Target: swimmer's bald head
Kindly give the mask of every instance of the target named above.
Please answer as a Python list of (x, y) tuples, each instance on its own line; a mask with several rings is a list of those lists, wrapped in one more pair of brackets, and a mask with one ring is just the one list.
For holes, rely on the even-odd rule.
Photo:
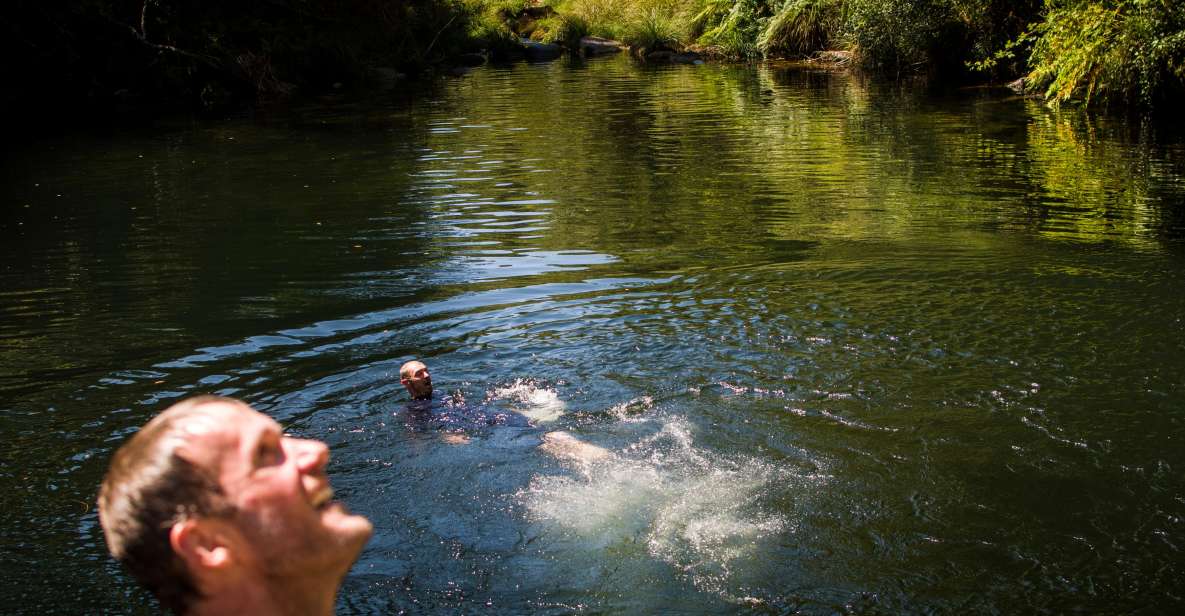
[(431, 377), (427, 367), (423, 362), (416, 360), (405, 362), (400, 370), (400, 381), (405, 387), (413, 399), (430, 399), (433, 391)]

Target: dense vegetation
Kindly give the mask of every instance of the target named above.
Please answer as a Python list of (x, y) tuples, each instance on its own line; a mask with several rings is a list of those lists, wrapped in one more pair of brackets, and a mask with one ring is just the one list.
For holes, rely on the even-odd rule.
[(1096, 99), (1150, 105), (1172, 96), (1180, 97), (1185, 80), (1185, 4), (1177, 0), (1048, 0), (1048, 10), (1044, 20), (1035, 26), (1030, 78), (1049, 100), (1062, 101), (1081, 96), (1088, 102)]
[[(572, 42), (587, 34), (617, 39), (646, 50), (690, 48), (722, 58), (811, 57), (828, 50), (829, 57), (891, 74), (922, 72), (948, 79), (974, 77), (1005, 81), (1025, 76), (1024, 87), (1055, 104), (1078, 99), (1090, 104), (1150, 107), (1181, 96), (1185, 82), (1185, 2), (1161, 0), (544, 0), (550, 10), (540, 11), (536, 0), (139, 0), (11, 0), (3, 10), (5, 109), (44, 105), (48, 101), (67, 109), (85, 105), (161, 100), (208, 108), (243, 99), (273, 99), (294, 91), (315, 92), (362, 84), (399, 73), (416, 75), (464, 52), (487, 50), (496, 55), (512, 51), (521, 35), (545, 41)], [(528, 7), (537, 7), (530, 19), (521, 18)]]
[(842, 50), (867, 68), (895, 73), (924, 72), (959, 78), (971, 72), (999, 81), (1025, 76), (1027, 88), (1056, 104), (1077, 98), (1090, 103), (1117, 103), (1151, 106), (1167, 98), (1180, 96), (1185, 82), (1185, 3), (1172, 0), (871, 0), (634, 0), (558, 0), (554, 2), (561, 14), (593, 34), (619, 38), (639, 46), (690, 45), (724, 56), (741, 58), (808, 56), (824, 50)]

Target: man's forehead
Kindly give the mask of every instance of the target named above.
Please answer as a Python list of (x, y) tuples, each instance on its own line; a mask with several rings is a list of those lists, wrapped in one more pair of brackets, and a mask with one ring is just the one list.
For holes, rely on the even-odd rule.
[(186, 442), (182, 447), (185, 456), (196, 462), (208, 462), (230, 450), (235, 450), (242, 441), (251, 439), (261, 432), (274, 427), (278, 430), (278, 424), (270, 418), (244, 405), (220, 402), (203, 404), (192, 414), (179, 422), (179, 432)]

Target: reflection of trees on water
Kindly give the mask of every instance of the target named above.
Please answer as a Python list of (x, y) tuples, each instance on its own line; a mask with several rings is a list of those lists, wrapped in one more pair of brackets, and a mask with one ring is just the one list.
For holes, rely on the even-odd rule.
[(1170, 221), (1180, 216), (1178, 205), (1182, 200), (1178, 181), (1184, 171), (1179, 160), (1173, 162), (1174, 150), (1157, 144), (1158, 134), (1155, 129), (1119, 119), (1076, 113), (1057, 113), (1033, 105), (1034, 117), (1030, 125), (1028, 145), (1033, 174), (1048, 201), (1066, 208), (1068, 215), (1057, 217), (1041, 228), (1043, 233), (1077, 239), (1118, 238), (1127, 240), (1174, 239), (1181, 233)]
[[(492, 199), (531, 197), (551, 204), (517, 206), (546, 218), (546, 228), (531, 237), (498, 235), (499, 247), (508, 249), (591, 250), (623, 259), (632, 271), (793, 259), (821, 238), (906, 238), (942, 229), (1014, 228), (1056, 239), (1145, 243), (1183, 236), (1182, 151), (1171, 131), (1125, 119), (1063, 111), (981, 90), (937, 96), (918, 85), (776, 66), (637, 66), (611, 60), (511, 70), (482, 70), (391, 111), (296, 118), (300, 132), (243, 124), (119, 142), (59, 142), (55, 153), (33, 150), (7, 167), (11, 206), (5, 214), (5, 289), (31, 294), (13, 304), (6, 331), (20, 331), (23, 315), (59, 314), (62, 324), (86, 322), (126, 333), (115, 346), (63, 327), (33, 337), (19, 336), (19, 353), (0, 358), (13, 374), (39, 369), (86, 370), (74, 359), (84, 347), (106, 356), (128, 355), (172, 337), (181, 348), (238, 335), (279, 319), (305, 323), (347, 298), (378, 300), (400, 292), (399, 277), (427, 276), (454, 252), (409, 229), (432, 215), (430, 203), (408, 198), (412, 174), (426, 168), (411, 151), (423, 144), (482, 148), (486, 158), (506, 161), (481, 192)], [(451, 141), (430, 136), (425, 120), (451, 114), (498, 126)], [(119, 322), (128, 309), (135, 309), (138, 323)]]
[(923, 83), (887, 82), (834, 73), (771, 66), (651, 67), (636, 71), (612, 62), (589, 62), (578, 70), (579, 85), (563, 82), (508, 84), (534, 101), (515, 110), (516, 122), (530, 127), (553, 172), (531, 182), (540, 193), (557, 199), (546, 244), (559, 248), (577, 245), (619, 256), (638, 266), (656, 267), (689, 259), (727, 263), (732, 257), (761, 260), (765, 247), (786, 240), (810, 242), (822, 238), (914, 238), (937, 229), (1021, 228), (1054, 239), (1143, 243), (1173, 236), (1176, 224), (1173, 150), (1156, 144), (1156, 130), (1130, 132), (1126, 121), (1093, 117), (1070, 111), (1054, 112), (1034, 103), (986, 90), (934, 93)]
[[(534, 198), (548, 204), (518, 205), (547, 221), (537, 234), (498, 234), (498, 249), (561, 250), (583, 248), (622, 259), (633, 272), (794, 259), (823, 238), (909, 238), (944, 229), (1018, 228), (1053, 239), (1146, 243), (1182, 237), (1182, 153), (1169, 130), (1120, 118), (1049, 110), (1038, 104), (982, 91), (935, 95), (919, 86), (779, 66), (642, 67), (612, 60), (477, 72), (412, 102), (355, 116), (313, 115), (293, 119), (301, 131), (241, 124), (110, 144), (98, 141), (55, 144), (71, 161), (61, 165), (59, 153), (33, 151), (8, 167), (12, 207), (6, 212), (5, 287), (30, 294), (7, 322), (8, 331), (21, 331), (22, 315), (60, 314), (60, 323), (89, 323), (121, 332), (115, 345), (63, 327), (19, 339), (19, 353), (0, 358), (13, 374), (42, 370), (38, 382), (53, 378), (54, 370), (87, 370), (75, 360), (84, 347), (104, 356), (135, 355), (146, 346), (183, 348), (273, 327), (278, 320), (305, 324), (349, 298), (378, 300), (401, 293), (399, 279), (422, 280), (455, 256), (455, 250), (414, 229), (432, 215), (432, 204), (414, 197), (415, 174), (431, 165), (414, 161), (417, 146), (479, 148), (487, 159), (502, 159), (485, 185), (466, 184), (492, 200)], [(430, 135), (427, 119), (459, 116), (497, 125), (456, 139)], [(138, 315), (135, 325), (119, 320), (130, 309)]]

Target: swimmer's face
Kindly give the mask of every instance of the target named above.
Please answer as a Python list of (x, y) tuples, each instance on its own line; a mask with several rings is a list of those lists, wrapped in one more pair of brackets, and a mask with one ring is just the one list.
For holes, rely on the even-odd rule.
[[(213, 477), (236, 513), (227, 518), (204, 520), (206, 528), (222, 528), (237, 561), (271, 577), (344, 576), (372, 533), (372, 524), (364, 517), (352, 514), (340, 503), (332, 500), (333, 493), (326, 472), (330, 452), (324, 442), (288, 437), (277, 422), (239, 402), (204, 403), (200, 413), (183, 426), (187, 441), (178, 447), (177, 454)], [(178, 536), (176, 545), (188, 545)]]
[(426, 399), (431, 397), (433, 391), (431, 377), (426, 365), (418, 361), (409, 361), (402, 366), (400, 371), (401, 377), (401, 382), (405, 387), (413, 399)]

